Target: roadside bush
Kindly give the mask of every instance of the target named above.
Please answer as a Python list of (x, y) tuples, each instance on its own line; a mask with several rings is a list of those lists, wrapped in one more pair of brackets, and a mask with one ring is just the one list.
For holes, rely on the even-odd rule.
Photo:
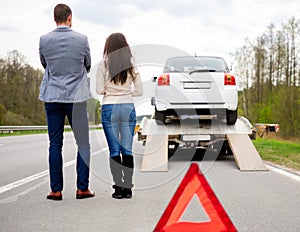
[(7, 110), (6, 109), (1, 103), (0, 106), (0, 125), (3, 125), (4, 124), (4, 120), (6, 113)]
[(10, 111), (6, 111), (8, 112), (6, 113), (3, 121), (3, 125), (32, 125), (32, 121), (27, 118), (26, 118), (22, 115), (17, 114)]

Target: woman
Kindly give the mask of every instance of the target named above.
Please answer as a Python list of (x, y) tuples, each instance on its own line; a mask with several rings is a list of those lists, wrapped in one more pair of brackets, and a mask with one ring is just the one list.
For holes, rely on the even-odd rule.
[[(109, 36), (106, 41), (103, 54), (103, 60), (99, 65), (97, 72), (96, 83), (96, 92), (101, 95), (104, 95), (102, 105), (101, 114), (103, 127), (110, 153), (110, 168), (114, 183), (113, 187), (115, 191), (112, 195), (113, 198), (121, 199), (122, 198), (131, 198), (133, 185), (132, 180), (134, 165), (134, 161), (132, 151), (132, 146), (135, 124), (136, 126), (136, 115), (132, 97), (141, 96), (143, 92), (142, 82), (139, 74), (133, 64), (133, 58), (128, 44), (124, 35), (120, 33), (114, 33)], [(134, 84), (134, 90), (130, 87)]]

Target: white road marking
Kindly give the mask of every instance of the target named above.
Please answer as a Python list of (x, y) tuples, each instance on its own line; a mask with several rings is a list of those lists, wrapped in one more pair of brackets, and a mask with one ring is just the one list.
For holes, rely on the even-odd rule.
[(46, 170), (42, 172), (36, 174), (23, 179), (17, 181), (6, 185), (1, 187), (0, 188), (0, 194), (6, 192), (10, 190), (18, 187), (22, 185), (26, 184), (42, 177), (48, 175), (48, 170)]
[[(0, 188), (0, 194), (1, 194), (8, 191), (18, 187), (26, 184), (43, 177), (49, 175), (49, 170), (45, 170), (45, 171), (40, 172), (31, 176), (25, 178), (14, 182), (1, 187)], [(65, 168), (72, 165), (76, 163), (76, 159), (73, 160), (66, 163), (64, 163), (63, 168)], [(98, 151), (91, 154), (91, 156), (93, 156), (106, 150), (108, 149), (106, 148), (103, 149)]]
[(43, 181), (34, 186), (29, 188), (30, 189), (27, 189), (15, 195), (12, 195), (8, 197), (1, 200), (0, 199), (0, 204), (5, 204), (13, 202), (18, 200), (18, 198), (36, 189), (46, 183), (49, 182), (48, 178), (45, 177)]
[(269, 170), (270, 169), (272, 171), (282, 175), (298, 182), (300, 182), (300, 176), (284, 170), (277, 167), (275, 167), (271, 165), (265, 164)]

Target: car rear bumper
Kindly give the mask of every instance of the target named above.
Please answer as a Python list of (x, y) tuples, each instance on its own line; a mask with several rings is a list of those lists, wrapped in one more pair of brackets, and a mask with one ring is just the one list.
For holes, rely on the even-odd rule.
[(228, 103), (222, 102), (212, 102), (208, 103), (194, 102), (167, 102), (163, 100), (154, 98), (152, 98), (152, 105), (154, 105), (158, 111), (164, 111), (174, 109), (221, 109), (236, 110), (237, 108), (237, 102), (226, 102)]
[(206, 108), (211, 109), (217, 108), (233, 110), (237, 108), (238, 101), (238, 97), (236, 87), (231, 86), (224, 88), (221, 92), (217, 87), (214, 91), (210, 90), (194, 90), (188, 91), (167, 86), (161, 86), (155, 90), (155, 98), (154, 105), (156, 106), (157, 110), (161, 111), (169, 109), (180, 108), (186, 109), (190, 108), (195, 109), (202, 109)]

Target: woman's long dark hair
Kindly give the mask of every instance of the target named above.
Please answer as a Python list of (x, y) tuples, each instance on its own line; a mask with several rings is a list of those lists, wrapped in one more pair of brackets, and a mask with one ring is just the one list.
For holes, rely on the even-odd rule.
[(110, 76), (111, 77), (111, 81), (115, 83), (115, 84), (119, 84), (119, 83), (123, 84), (126, 83), (128, 71), (132, 76), (134, 79), (133, 70), (133, 65), (131, 61), (132, 57), (131, 51), (125, 37), (122, 33), (112, 33), (106, 40), (106, 41), (103, 54), (104, 58), (108, 58), (106, 60)]

